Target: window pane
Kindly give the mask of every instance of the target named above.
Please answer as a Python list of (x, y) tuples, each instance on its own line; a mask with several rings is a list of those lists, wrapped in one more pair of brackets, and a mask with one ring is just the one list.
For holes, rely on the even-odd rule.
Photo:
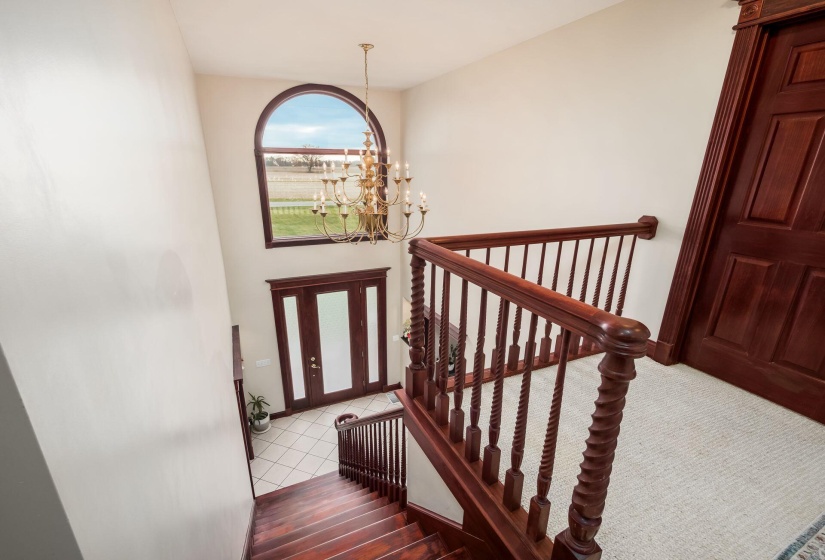
[(378, 352), (379, 346), (378, 323), (377, 287), (371, 286), (366, 289), (367, 303), (367, 323), (369, 383), (376, 382), (379, 380), (379, 363)]
[(345, 148), (356, 149), (363, 146), (364, 138), (363, 132), (366, 128), (364, 116), (347, 103), (333, 96), (321, 94), (304, 94), (291, 99), (279, 106), (271, 115), (264, 130), (262, 143), (264, 147), (313, 147), (341, 149)]
[(352, 377), (348, 294), (347, 290), (317, 295), (317, 302), (321, 351), (321, 360), (324, 390), (325, 394), (352, 388)]
[[(312, 213), (313, 195), (317, 195), (323, 188), (323, 163), (336, 164), (336, 175), (340, 176), (344, 156), (293, 155), (272, 155), (264, 157), (273, 237), (316, 236), (321, 234), (316, 226), (316, 216)], [(327, 219), (327, 226), (337, 232), (343, 229), (340, 220), (338, 207), (330, 201), (326, 206), (328, 212)], [(347, 195), (354, 199), (358, 196), (356, 178), (348, 180)], [(351, 164), (349, 174), (359, 174), (358, 156), (347, 158)], [(355, 229), (358, 221), (352, 211), (347, 220), (347, 229)], [(331, 200), (331, 183), (328, 187), (328, 200)], [(321, 218), (318, 214), (317, 222), (321, 225)]]
[(288, 348), (294, 399), (300, 399), (305, 398), (306, 394), (303, 373), (303, 361), (301, 350), (296, 297), (292, 296), (283, 298), (284, 311), (286, 326), (288, 344)]

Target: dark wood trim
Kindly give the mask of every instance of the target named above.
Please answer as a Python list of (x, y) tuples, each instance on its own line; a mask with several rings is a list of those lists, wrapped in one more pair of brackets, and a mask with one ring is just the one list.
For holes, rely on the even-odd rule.
[(240, 345), (240, 341), (239, 326), (235, 324), (232, 328), (233, 358), (233, 378), (236, 380), (243, 380), (243, 362)]
[(453, 252), (424, 239), (413, 239), (409, 246), (410, 253), (480, 287), (528, 311), (564, 327), (576, 334), (592, 339), (605, 351), (633, 358), (643, 357), (646, 353), (646, 342), (650, 334), (646, 326), (635, 320), (617, 316), (528, 281), (517, 276)]
[[(337, 287), (348, 290), (350, 317), (354, 322), (356, 313), (366, 318), (366, 289), (372, 287), (377, 288), (379, 344), (378, 353), (379, 367), (378, 380), (370, 383), (368, 368), (363, 366), (366, 376), (365, 381), (364, 395), (379, 391), (387, 383), (387, 321), (386, 280), (389, 267), (382, 268), (267, 280), (271, 292), (278, 347), (278, 354), (285, 405), (285, 409), (300, 410), (322, 405), (317, 402), (313, 404), (310, 395), (313, 390), (308, 379), (305, 379), (305, 398), (295, 400), (291, 373), (292, 369), (288, 348), (287, 330), (284, 318), (283, 298), (293, 296), (297, 298), (299, 312), (305, 319), (310, 316), (315, 317), (314, 299), (309, 295), (311, 291), (320, 287)], [(366, 350), (366, 323), (358, 330), (351, 324), (352, 343)], [(302, 356), (314, 355), (312, 349), (305, 347), (306, 341), (302, 334), (301, 343)], [(315, 328), (304, 321), (301, 326), (302, 332), (314, 332)], [(367, 360), (366, 353), (363, 357), (352, 355), (354, 372), (356, 370), (356, 360)], [(340, 401), (361, 397), (360, 393), (357, 397), (339, 397)], [(351, 292), (357, 288), (359, 292), (353, 296)]]
[(742, 29), (746, 27), (758, 25), (762, 26), (779, 21), (785, 21), (795, 17), (802, 17), (816, 12), (825, 9), (825, 0), (739, 0), (742, 7), (740, 14), (739, 22), (733, 29)]
[(656, 340), (650, 339), (647, 342), (647, 350), (646, 354), (649, 358), (653, 359), (655, 355), (657, 344)]
[(500, 506), (503, 486), (499, 481), (489, 486), (483, 483), (480, 476), (481, 462), (467, 463), (462, 455), (463, 442), (451, 443), (448, 436), (449, 426), (438, 427), (419, 399), (414, 400), (402, 390), (395, 393), (403, 405), (405, 426), (421, 448), (465, 512), (465, 519), (469, 517), (477, 531), (483, 532), (486, 542), (499, 558), (534, 559), (550, 558), (553, 549), (549, 538), (536, 543), (530, 541), (523, 529), (527, 523), (527, 514), (521, 507), (511, 513)]
[(651, 216), (643, 216), (639, 221), (631, 223), (539, 230), (523, 231), (425, 238), (431, 243), (452, 251), (501, 247), (586, 239), (594, 239), (623, 235), (637, 235), (642, 239), (651, 239), (655, 236), (659, 220)]
[[(257, 172), (265, 242), (266, 249), (272, 248), (334, 243), (335, 242), (320, 234), (316, 236), (273, 238), (265, 160), (266, 153), (314, 153), (335, 155), (343, 153), (343, 149), (324, 149), (310, 150), (298, 148), (264, 147), (262, 141), (266, 125), (272, 113), (282, 104), (297, 96), (309, 94), (322, 94), (331, 96), (345, 102), (361, 114), (365, 116), (366, 108), (364, 102), (350, 92), (334, 86), (319, 84), (305, 84), (285, 90), (270, 101), (263, 110), (256, 125), (254, 141), (255, 145), (254, 154)], [(381, 162), (386, 162), (386, 158), (382, 155), (387, 146), (384, 132), (374, 112), (370, 109), (369, 118), (369, 126), (373, 133), (374, 142), (378, 149)]]
[(252, 556), (252, 552), (254, 528), (254, 523), (256, 508), (256, 501), (253, 499), (248, 525), (248, 527), (241, 559), (244, 560), (251, 560)]
[(442, 537), (449, 550), (457, 550), (463, 547), (470, 553), (470, 557), (476, 560), (496, 560), (497, 557), (482, 539), (465, 531), (462, 525), (414, 503), (408, 503), (406, 513), (408, 523), (418, 523), (425, 535), (438, 534)]
[(401, 383), (394, 383), (396, 384), (388, 385), (383, 385), (381, 393), (385, 393), (402, 389), (402, 387)]
[[(451, 341), (459, 339), (459, 328), (454, 323), (450, 322), (448, 326), (449, 330), (449, 337)], [(429, 306), (425, 305), (424, 307), (425, 321), (425, 334), (429, 327), (429, 323), (430, 311)], [(440, 313), (436, 312), (434, 315), (436, 328), (440, 331), (441, 319)]]
[[(577, 354), (568, 356), (568, 363), (580, 359), (602, 353), (604, 351), (596, 347), (588, 350), (580, 349)], [(539, 358), (535, 356), (533, 364), (533, 371), (557, 365), (560, 362), (558, 356), (551, 355), (550, 360), (546, 362), (541, 362)], [(519, 360), (516, 369), (511, 369), (505, 368), (503, 375), (505, 379), (513, 376), (520, 375), (525, 372), (525, 364), (523, 360)], [(485, 368), (483, 374), (482, 383), (488, 383), (495, 380), (493, 372), (491, 368)], [(473, 380), (473, 373), (470, 371), (465, 374), (465, 387), (472, 386)], [(447, 391), (453, 391), (455, 383), (455, 376), (448, 378)]]
[(378, 279), (386, 279), (390, 267), (353, 271), (331, 273), (305, 276), (266, 280), (272, 291), (332, 284), (338, 284), (346, 282), (371, 280)]
[(740, 0), (741, 10), (732, 52), (710, 137), (669, 294), (653, 358), (662, 364), (671, 365), (679, 361), (686, 330), (715, 229), (719, 207), (726, 190), (735, 152), (741, 135), (745, 115), (749, 107), (755, 79), (762, 60), (767, 35), (771, 24), (797, 17), (825, 11), (825, 0)]
[(283, 411), (271, 413), (270, 414), (270, 419), (273, 420), (280, 418), (285, 417), (291, 416), (293, 414), (293, 410), (291, 408), (287, 408)]

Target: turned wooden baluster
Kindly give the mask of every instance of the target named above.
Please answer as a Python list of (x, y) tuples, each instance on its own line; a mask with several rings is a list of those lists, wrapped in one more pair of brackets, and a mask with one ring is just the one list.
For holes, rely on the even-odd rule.
[(554, 468), (558, 431), (566, 368), (568, 359), (570, 340), (570, 332), (563, 328), (559, 347), (560, 360), (557, 369), (555, 384), (537, 479), (537, 494), (531, 498), (526, 532), (529, 537), (536, 541), (541, 540), (546, 537), (547, 526), (551, 505), (547, 497), (551, 485)]
[(424, 275), (425, 261), (417, 256), (413, 256), (411, 262), (412, 275), (411, 290), (411, 319), (409, 345), (410, 343), (409, 354), (411, 362), (406, 371), (406, 377), (405, 390), (412, 399), (422, 395), (427, 377), (427, 367), (425, 363), (424, 307), (425, 292), (424, 287)]
[(338, 462), (339, 466), (338, 470), (339, 472), (339, 476), (343, 476), (345, 472), (346, 465), (345, 454), (344, 456), (345, 448), (344, 440), (345, 436), (345, 432), (337, 431), (337, 436), (339, 455), (339, 460)]
[(485, 447), (482, 471), (482, 479), (488, 484), (492, 484), (498, 481), (501, 452), (497, 445), (500, 433), (504, 378), (504, 354), (506, 346), (507, 328), (510, 302), (501, 297), (496, 334), (496, 351), (494, 355), (496, 359), (494, 367), (494, 383), (489, 430), (489, 444)]
[(400, 470), (401, 474), (400, 483), (401, 486), (400, 501), (401, 508), (405, 508), (407, 504), (406, 470), (406, 432), (404, 423), (402, 419), (401, 428), (401, 453)]
[(590, 270), (591, 265), (595, 239), (591, 239), (589, 248), (588, 255), (585, 267), (584, 272), (580, 297), (578, 301), (584, 302), (586, 295), (589, 282)]
[(629, 276), (637, 238), (637, 236), (633, 236), (625, 272), (617, 304), (616, 315), (620, 316), (622, 315)]
[(393, 501), (397, 501), (400, 500), (401, 489), (400, 480), (400, 466), (399, 443), (399, 420), (397, 417), (394, 421), (394, 449), (395, 447), (393, 477), (394, 484)]
[[(525, 370), (522, 377), (511, 456), (511, 468), (506, 471), (503, 498), (503, 505), (512, 511), (520, 508), (523, 489), (524, 474), (520, 469), (523, 457), (529, 405), (531, 378), (533, 366), (533, 359), (525, 360)], [(535, 349), (535, 336), (539, 317), (532, 313), (529, 328), (529, 337), (526, 343), (526, 347), (528, 351), (528, 356), (532, 356)]]
[(615, 454), (625, 400), (630, 381), (636, 377), (634, 358), (607, 352), (599, 365), (601, 380), (584, 453), (577, 484), (573, 491), (572, 502), (568, 512), (568, 528), (557, 535), (553, 548), (552, 560), (596, 560), (601, 558), (601, 549), (594, 539), (600, 527)]
[[(548, 319), (545, 323), (545, 328), (544, 335), (541, 341), (539, 356), (539, 361), (544, 364), (549, 363), (551, 358), (552, 342), (551, 334), (552, 330), (552, 322)], [(555, 264), (551, 290), (556, 291), (563, 244), (563, 242), (559, 242)]]
[[(491, 360), (491, 365), (490, 369), (494, 376), (496, 369), (495, 365), (498, 363), (498, 356), (499, 350), (498, 346), (495, 346), (492, 351)], [(508, 272), (509, 268), (510, 250), (510, 246), (506, 246), (505, 255), (504, 272)], [(495, 342), (498, 343), (498, 334), (497, 332)], [(506, 330), (506, 324), (505, 327)]]
[[(519, 341), (521, 329), (522, 307), (517, 307), (515, 312), (512, 344), (509, 349), (507, 364), (507, 369), (514, 372), (518, 367), (520, 351)], [(529, 245), (524, 245), (523, 261), (521, 274), (521, 278), (525, 280), (528, 260)]]
[[(574, 282), (579, 244), (579, 239), (575, 243), (573, 259), (566, 293), (567, 297), (571, 297)], [(570, 347), (572, 351), (568, 350), (569, 354), (576, 355), (577, 353), (580, 337), (577, 335), (571, 335), (571, 340)], [(557, 339), (555, 355), (557, 359), (560, 359), (560, 355), (562, 334), (558, 334)]]
[(370, 424), (370, 446), (371, 462), (370, 462), (372, 471), (371, 474), (371, 482), (370, 486), (372, 491), (377, 491), (379, 488), (379, 464), (378, 449), (377, 424)]
[[(543, 283), (544, 270), (547, 245), (545, 242), (542, 246), (536, 284), (542, 287)], [(528, 359), (534, 364), (539, 361), (539, 356), (535, 351), (536, 345), (534, 340), (532, 356), (528, 351), (527, 347), (525, 348), (524, 363), (526, 367)]]
[[(454, 367), (455, 376), (453, 397), (454, 401), (454, 407), (450, 414), (450, 439), (454, 442), (462, 442), (464, 427), (464, 413), (462, 409), (466, 370), (466, 343), (468, 292), (469, 282), (465, 279), (462, 280), (459, 320), (459, 328), (457, 357)], [(465, 255), (469, 257), (469, 249)]]
[[(432, 410), (435, 406), (435, 400), (438, 390), (436, 380), (436, 314), (435, 310), (436, 294), (436, 266), (431, 263), (430, 301), (429, 312), (429, 325), (427, 335), (427, 380), (424, 390), (424, 400), (427, 410)], [(444, 323), (441, 328), (445, 328)]]
[(449, 378), (449, 358), (450, 352), (449, 329), (450, 273), (444, 270), (443, 277), (439, 350), (440, 354), (438, 366), (438, 386), (439, 392), (436, 398), (435, 407), (435, 417), (436, 423), (440, 426), (447, 425), (449, 420), (449, 397), (446, 392)]
[(380, 426), (382, 434), (381, 441), (382, 448), (381, 459), (381, 464), (382, 496), (387, 496), (389, 491), (388, 478), (389, 474), (388, 469), (388, 459), (387, 436), (387, 422), (382, 422)]
[[(480, 455), (481, 429), (478, 427), (481, 405), (482, 387), (485, 359), (484, 349), (486, 332), (487, 310), (487, 299), (488, 293), (486, 289), (481, 289), (478, 330), (477, 337), (477, 345), (474, 357), (474, 362), (472, 382), (473, 386), (470, 404), (470, 425), (466, 429), (465, 458), (471, 463), (477, 461)], [(489, 247), (486, 252), (486, 260), (485, 264), (489, 265), (491, 252)]]
[(605, 311), (610, 312), (612, 307), (615, 287), (622, 250), (624, 240), (624, 236), (620, 237), (610, 282), (606, 298)]
[[(601, 291), (603, 281), (603, 277), (606, 261), (610, 238), (606, 237), (603, 249), (602, 256), (600, 263), (599, 271), (594, 291), (594, 294), (592, 302), (592, 307), (598, 307)], [(582, 345), (583, 350), (588, 351), (593, 350), (594, 344), (592, 340), (586, 338), (583, 342)]]

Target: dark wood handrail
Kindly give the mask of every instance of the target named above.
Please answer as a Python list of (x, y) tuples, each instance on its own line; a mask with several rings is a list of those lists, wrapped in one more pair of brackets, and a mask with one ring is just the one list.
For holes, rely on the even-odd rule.
[(394, 408), (361, 418), (351, 413), (342, 414), (336, 418), (334, 424), (337, 431), (339, 463), (339, 474), (359, 483), (393, 502), (398, 501), (402, 507), (406, 506), (406, 431), (403, 418), (404, 414), (403, 408)]
[(482, 288), (582, 336), (586, 336), (594, 340), (605, 350), (632, 358), (640, 358), (645, 355), (647, 342), (650, 333), (646, 326), (637, 321), (617, 316), (516, 276), (452, 251), (425, 239), (415, 239), (410, 242), (410, 253)]
[[(493, 536), (493, 544), (501, 557), (544, 559), (550, 554), (547, 530), (551, 505), (548, 496), (553, 477), (567, 362), (601, 351), (605, 353), (599, 365), (600, 381), (577, 483), (571, 499), (567, 528), (556, 536), (552, 545), (552, 560), (597, 560), (602, 552), (594, 539), (601, 523), (627, 391), (636, 374), (634, 360), (645, 356), (650, 332), (641, 322), (622, 317), (637, 239), (653, 239), (658, 223), (655, 217), (644, 216), (635, 223), (498, 234), (415, 239), (408, 246), (412, 257), (410, 360), (403, 397), (405, 422), (440, 475), (448, 481), (472, 526)], [(528, 512), (521, 509), (526, 474), (521, 470), (525, 450), (532, 370), (557, 365), (538, 472)], [(480, 289), (477, 343), (473, 362), (469, 425), (462, 435), (467, 326), (467, 292), (470, 285)], [(457, 366), (451, 413), (447, 371), (451, 290), (461, 280)], [(499, 445), (504, 413), (516, 415), (509, 464), (501, 485), (502, 451)], [(480, 421), (482, 381), (487, 370), (493, 385), (487, 431), (487, 445), (482, 450)], [(522, 373), (517, 408), (504, 402), (504, 376)], [(429, 266), (429, 307), (431, 328), (425, 333), (425, 269)], [(502, 268), (491, 267), (491, 251), (504, 246)], [(440, 293), (441, 317), (439, 338), (435, 336), (434, 310)], [(527, 278), (529, 256), (539, 260), (535, 281)], [(530, 313), (523, 353), (520, 344), (525, 313)], [(496, 316), (487, 306), (487, 295), (498, 296)], [(552, 279), (544, 286), (547, 257), (552, 258)], [(485, 340), (490, 338), (494, 344), (486, 370)], [(471, 257), (471, 249), (486, 249), (483, 261)], [(495, 332), (486, 332), (487, 323), (495, 317)], [(553, 326), (562, 331), (552, 339)]]
[(642, 239), (651, 239), (655, 236), (659, 220), (651, 216), (642, 216), (638, 222), (618, 224), (537, 230), (437, 237), (423, 238), (427, 241), (449, 250), (464, 250), (481, 249), (555, 242), (599, 238), (622, 235), (637, 235)]
[(335, 427), (338, 432), (350, 430), (354, 428), (386, 421), (390, 419), (403, 417), (403, 409), (399, 407), (387, 410), (359, 418), (357, 415), (350, 413), (343, 414), (338, 416), (335, 421)]

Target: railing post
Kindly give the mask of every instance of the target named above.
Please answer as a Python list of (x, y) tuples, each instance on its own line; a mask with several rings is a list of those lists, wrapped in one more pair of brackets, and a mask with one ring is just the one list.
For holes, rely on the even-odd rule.
[(568, 528), (557, 535), (553, 548), (552, 560), (596, 560), (601, 558), (601, 549), (594, 539), (600, 527), (617, 443), (625, 400), (630, 382), (636, 375), (634, 359), (607, 351), (599, 366), (601, 380), (585, 450), (568, 515)]
[(411, 261), (412, 276), (411, 299), (411, 314), (410, 347), (409, 351), (410, 363), (406, 371), (405, 390), (412, 399), (423, 395), (427, 374), (425, 361), (424, 332), (424, 275), (425, 261), (414, 254)]
[[(520, 353), (519, 341), (521, 332), (522, 309), (519, 305), (516, 309), (515, 314), (512, 340), (512, 344), (510, 345), (507, 360), (507, 369), (511, 371), (517, 371)], [(524, 246), (523, 262), (521, 274), (521, 278), (525, 280), (528, 260), (529, 245)], [(526, 364), (526, 356), (525, 358), (525, 366)]]

